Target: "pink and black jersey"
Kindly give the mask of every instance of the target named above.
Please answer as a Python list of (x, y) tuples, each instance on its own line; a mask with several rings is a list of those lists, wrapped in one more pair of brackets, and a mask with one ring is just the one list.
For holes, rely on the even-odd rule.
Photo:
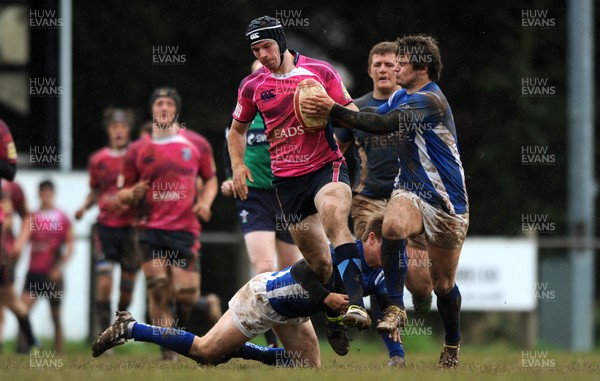
[[(16, 164), (17, 158), (17, 154), (15, 145), (10, 131), (7, 125), (0, 119), (0, 160), (4, 161), (10, 164)], [(0, 225), (4, 220), (4, 212), (0, 204)]]
[(239, 88), (237, 105), (233, 115), (234, 119), (242, 123), (252, 122), (258, 110), (262, 114), (270, 147), (271, 166), (273, 174), (278, 177), (297, 177), (314, 171), (333, 161), (344, 159), (335, 141), (331, 126), (315, 132), (305, 130), (295, 116), (293, 99), (296, 88), (301, 81), (308, 78), (313, 78), (322, 84), (331, 98), (336, 102), (345, 106), (353, 101), (345, 88), (339, 75), (329, 63), (291, 52), (295, 55), (295, 68), (289, 73), (282, 75), (274, 75), (265, 67), (256, 71), (242, 81)]
[(88, 169), (90, 177), (90, 187), (98, 192), (98, 204), (100, 211), (98, 222), (105, 226), (112, 227), (123, 227), (132, 226), (134, 221), (135, 213), (133, 207), (126, 210), (114, 206), (119, 202), (117, 197), (118, 189), (118, 178), (121, 171), (126, 150), (114, 150), (106, 147), (93, 154), (90, 158), (88, 165)]
[(197, 236), (200, 230), (200, 225), (192, 209), (195, 201), (196, 193), (196, 178), (201, 172), (202, 162), (206, 160), (199, 152), (194, 143), (181, 134), (162, 139), (141, 139), (132, 144), (125, 155), (123, 174), (125, 187), (130, 187), (139, 181), (148, 181), (149, 189), (141, 203), (141, 207), (145, 217), (140, 224), (142, 228), (190, 232)]
[(55, 208), (50, 210), (43, 210), (37, 211), (31, 214), (30, 226), (31, 230), (30, 240), (31, 244), (31, 252), (29, 272), (37, 274), (47, 274), (57, 262), (60, 258), (62, 245), (67, 241), (68, 235), (71, 228), (71, 222), (63, 212)]

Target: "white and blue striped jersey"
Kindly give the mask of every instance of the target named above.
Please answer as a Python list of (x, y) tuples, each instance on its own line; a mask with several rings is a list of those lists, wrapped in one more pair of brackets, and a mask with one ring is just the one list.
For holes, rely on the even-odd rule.
[[(266, 284), (266, 293), (270, 304), (275, 311), (281, 315), (291, 318), (302, 317), (308, 317), (324, 309), (324, 304), (310, 297), (309, 293), (299, 285), (290, 273), (291, 266), (280, 271), (274, 272), (268, 277)], [(363, 246), (361, 240), (356, 240), (357, 246), (359, 250), (362, 268), (363, 284), (363, 292), (364, 296), (386, 294), (387, 292), (383, 270), (369, 267), (364, 258)], [(334, 257), (333, 248), (331, 250)]]
[(281, 315), (291, 318), (310, 316), (324, 309), (323, 304), (310, 297), (309, 293), (299, 285), (290, 273), (291, 266), (280, 271), (272, 273), (267, 280), (266, 287), (266, 291), (269, 303), (275, 311)]
[(426, 202), (451, 214), (462, 214), (468, 212), (468, 198), (463, 167), (460, 157), (456, 129), (452, 112), (447, 100), (441, 90), (434, 82), (430, 82), (417, 92), (409, 94), (402, 90), (397, 91), (387, 102), (375, 111), (379, 114), (385, 114), (394, 109), (398, 110), (403, 114), (399, 119), (399, 134), (400, 138), (399, 155), (399, 172), (395, 180), (395, 189), (404, 189), (416, 194)]

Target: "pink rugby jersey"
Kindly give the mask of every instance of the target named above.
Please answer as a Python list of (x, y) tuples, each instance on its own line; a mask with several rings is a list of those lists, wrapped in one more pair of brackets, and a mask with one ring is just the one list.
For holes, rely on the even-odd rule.
[(123, 160), (126, 150), (115, 151), (105, 147), (92, 155), (89, 161), (88, 168), (90, 179), (90, 188), (94, 189), (98, 191), (98, 204), (100, 211), (98, 222), (105, 226), (117, 228), (122, 227), (132, 226), (134, 221), (135, 215), (134, 208), (130, 208), (124, 211), (119, 208), (113, 208), (118, 201), (117, 195), (118, 191), (117, 180), (122, 168)]
[[(0, 119), (0, 160), (5, 161), (10, 164), (16, 164), (17, 158), (17, 154), (14, 142), (10, 131), (7, 125)], [(4, 220), (4, 212), (0, 203), (0, 225)]]
[(338, 73), (326, 62), (304, 56), (292, 51), (295, 56), (295, 67), (291, 72), (281, 75), (272, 74), (267, 68), (263, 67), (245, 78), (240, 84), (237, 103), (233, 118), (242, 123), (250, 123), (257, 112), (261, 112), (265, 123), (267, 138), (270, 144), (271, 169), (276, 177), (297, 177), (317, 170), (332, 161), (343, 160), (343, 156), (336, 143), (331, 125), (320, 131), (312, 132), (303, 128), (294, 113), (294, 93), (299, 83), (304, 79), (313, 78), (322, 84), (331, 98), (336, 102), (345, 106), (353, 101), (346, 90)]
[(163, 139), (141, 139), (132, 144), (126, 153), (123, 167), (124, 187), (130, 187), (142, 180), (148, 181), (149, 189), (140, 206), (146, 217), (141, 223), (141, 227), (146, 228), (173, 231), (187, 231), (197, 236), (201, 226), (192, 210), (196, 195), (196, 177), (206, 171), (206, 162), (208, 158), (201, 155), (195, 145), (180, 133), (171, 137)]
[(62, 245), (66, 242), (71, 225), (70, 221), (64, 213), (58, 209), (55, 208), (50, 210), (42, 210), (32, 213), (30, 221), (31, 236), (30, 234), (31, 250), (29, 272), (37, 274), (46, 274), (50, 271), (60, 258)]

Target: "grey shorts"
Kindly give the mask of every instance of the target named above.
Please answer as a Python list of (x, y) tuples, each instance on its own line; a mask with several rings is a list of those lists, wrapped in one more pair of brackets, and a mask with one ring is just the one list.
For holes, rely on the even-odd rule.
[[(377, 214), (384, 212), (389, 200), (383, 199), (377, 199), (371, 198), (358, 194), (353, 196), (351, 211), (351, 215), (354, 225), (354, 232), (357, 239), (362, 239), (370, 219)], [(419, 234), (419, 235), (407, 238), (407, 245), (420, 250), (426, 251), (426, 244), (424, 234)]]
[(429, 204), (412, 192), (402, 189), (396, 189), (392, 194), (392, 198), (402, 197), (410, 201), (420, 210), (423, 220), (424, 234), (428, 242), (438, 247), (445, 249), (454, 249), (461, 248), (465, 239), (469, 224), (469, 213), (461, 214), (450, 214)]

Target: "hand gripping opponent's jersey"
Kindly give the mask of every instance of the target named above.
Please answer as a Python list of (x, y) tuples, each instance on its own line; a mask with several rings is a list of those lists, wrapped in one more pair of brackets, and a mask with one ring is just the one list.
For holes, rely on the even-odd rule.
[[(267, 281), (266, 290), (269, 302), (275, 311), (282, 315), (290, 318), (310, 316), (324, 309), (324, 305), (313, 298), (311, 298), (309, 293), (299, 285), (290, 273), (290, 267), (280, 271), (272, 273)], [(387, 292), (383, 270), (369, 267), (365, 260), (362, 242), (359, 240), (356, 241), (359, 251), (362, 270), (363, 283), (363, 292), (364, 296), (386, 294)], [(331, 255), (335, 255), (331, 247)]]

